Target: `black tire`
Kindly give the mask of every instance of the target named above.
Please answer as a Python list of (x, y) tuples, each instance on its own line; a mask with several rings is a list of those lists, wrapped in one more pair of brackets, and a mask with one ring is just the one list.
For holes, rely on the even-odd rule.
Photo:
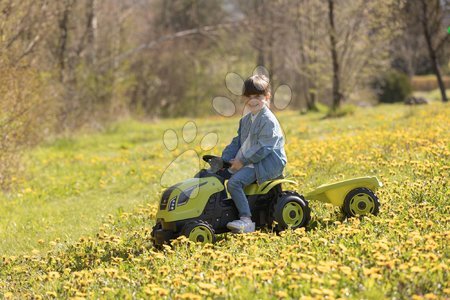
[(272, 219), (278, 223), (273, 227), (277, 231), (281, 231), (289, 228), (294, 229), (307, 226), (310, 220), (310, 209), (306, 200), (303, 196), (295, 192), (287, 191), (283, 191), (278, 197), (273, 207), (272, 215)]
[(194, 242), (209, 243), (215, 243), (216, 241), (215, 231), (209, 223), (201, 220), (191, 221), (186, 223), (183, 227), (180, 234), (185, 236), (189, 239)]
[(162, 229), (162, 223), (157, 221), (155, 225), (152, 228), (151, 235), (151, 239), (152, 243), (155, 248), (160, 248), (161, 246), (156, 241), (155, 235), (155, 231)]
[(366, 188), (355, 188), (348, 193), (345, 198), (343, 205), (342, 210), (347, 217), (354, 217), (358, 215), (366, 215), (370, 213), (376, 216), (379, 212), (380, 203), (378, 197), (370, 189)]

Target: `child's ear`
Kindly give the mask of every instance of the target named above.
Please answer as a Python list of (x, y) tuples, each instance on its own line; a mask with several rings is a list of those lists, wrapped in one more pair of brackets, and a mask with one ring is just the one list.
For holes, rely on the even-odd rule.
[(268, 101), (271, 97), (271, 93), (269, 91), (265, 96), (265, 97)]

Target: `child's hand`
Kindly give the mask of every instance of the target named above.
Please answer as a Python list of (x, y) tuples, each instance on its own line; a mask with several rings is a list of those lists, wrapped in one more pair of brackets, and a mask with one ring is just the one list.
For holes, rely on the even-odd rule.
[(243, 167), (243, 163), (238, 159), (233, 159), (230, 161), (232, 165), (231, 166), (230, 168), (234, 170), (234, 171), (238, 171), (239, 170)]

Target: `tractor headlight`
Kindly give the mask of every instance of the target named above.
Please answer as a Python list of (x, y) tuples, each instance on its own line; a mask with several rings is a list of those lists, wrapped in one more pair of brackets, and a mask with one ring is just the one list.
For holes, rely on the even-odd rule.
[(176, 198), (177, 198), (176, 196), (172, 198), (169, 203), (169, 209), (167, 210), (171, 211), (175, 209)]
[[(164, 210), (166, 209), (168, 204), (169, 204), (169, 198), (172, 192), (177, 188), (179, 184), (172, 186), (165, 190), (162, 195), (160, 205), (160, 210)], [(172, 201), (174, 197), (170, 200)], [(176, 195), (175, 198), (176, 200)]]

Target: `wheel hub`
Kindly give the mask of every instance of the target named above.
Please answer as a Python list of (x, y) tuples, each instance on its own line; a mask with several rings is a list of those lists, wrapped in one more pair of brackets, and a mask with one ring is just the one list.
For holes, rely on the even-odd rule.
[(364, 210), (366, 207), (366, 203), (364, 202), (359, 202), (358, 205), (358, 207), (360, 210)]
[(283, 221), (290, 227), (298, 227), (301, 223), (303, 220), (303, 209), (301, 205), (299, 203), (295, 202), (288, 202), (284, 207), (282, 213)]
[(191, 231), (189, 235), (189, 239), (192, 241), (197, 242), (203, 242), (201, 243), (208, 242), (212, 243), (212, 234), (208, 228), (204, 226), (198, 226), (194, 228)]
[(370, 195), (363, 193), (359, 193), (351, 198), (349, 207), (352, 214), (355, 215), (364, 215), (369, 213), (373, 213), (375, 206), (374, 200), (370, 197)]

